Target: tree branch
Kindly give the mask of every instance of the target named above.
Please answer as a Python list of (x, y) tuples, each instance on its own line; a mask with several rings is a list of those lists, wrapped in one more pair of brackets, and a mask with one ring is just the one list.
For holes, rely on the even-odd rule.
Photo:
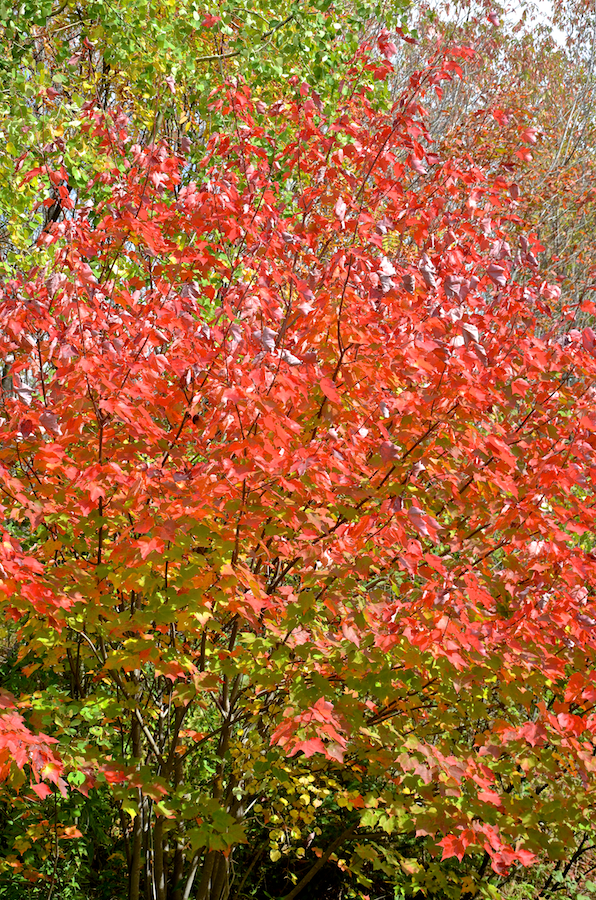
[(354, 835), (357, 829), (357, 825), (353, 825), (341, 833), (327, 848), (322, 855), (305, 875), (282, 900), (294, 900), (325, 865), (333, 853), (347, 840)]

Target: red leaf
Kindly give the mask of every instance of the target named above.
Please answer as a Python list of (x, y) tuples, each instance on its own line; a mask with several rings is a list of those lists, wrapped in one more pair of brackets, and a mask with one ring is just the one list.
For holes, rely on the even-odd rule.
[(309, 738), (311, 739), (301, 740), (294, 743), (291, 750), (288, 755), (291, 757), (296, 755), (298, 752), (302, 752), (307, 758), (319, 753), (325, 754), (326, 750), (325, 745), (319, 738)]
[(319, 383), (322, 390), (327, 399), (339, 406), (341, 406), (341, 397), (333, 381), (327, 377), (323, 377)]
[(522, 397), (526, 395), (529, 389), (529, 385), (528, 382), (520, 378), (516, 378), (511, 384), (512, 393), (520, 395)]
[(421, 175), (426, 175), (428, 170), (423, 161), (414, 155), (409, 157), (408, 161), (410, 165), (414, 170), (416, 172)]
[(592, 328), (588, 326), (583, 330), (582, 335), (582, 342), (584, 349), (588, 352), (593, 354), (596, 344), (596, 335)]
[(536, 860), (536, 854), (533, 853), (524, 849), (519, 849), (515, 851), (515, 853), (517, 859), (523, 866), (527, 867), (533, 864)]
[(489, 435), (486, 439), (486, 444), (495, 455), (503, 461), (510, 467), (515, 467), (517, 464), (517, 460), (515, 456), (511, 451), (506, 443), (502, 439), (495, 435)]
[(344, 223), (347, 206), (345, 202), (340, 198), (336, 202), (334, 209), (336, 215), (340, 222)]
[(507, 272), (504, 267), (494, 262), (493, 262), (488, 266), (487, 273), (492, 282), (496, 285), (501, 287), (505, 287), (507, 282)]
[(385, 463), (399, 459), (401, 454), (399, 449), (396, 445), (389, 441), (383, 441), (379, 448), (381, 460)]
[(520, 135), (522, 140), (527, 143), (535, 144), (537, 140), (538, 131), (534, 128), (528, 127), (523, 130)]
[(33, 783), (31, 786), (32, 789), (42, 801), (52, 794), (52, 790), (45, 783), (42, 782), (38, 783)]
[(443, 848), (442, 859), (443, 860), (453, 857), (455, 857), (461, 862), (465, 854), (466, 845), (469, 843), (460, 837), (459, 838), (452, 834), (445, 836), (445, 837), (437, 844)]
[(558, 285), (550, 284), (544, 282), (541, 286), (540, 293), (549, 301), (558, 301), (561, 296), (561, 289)]
[(411, 506), (408, 510), (408, 517), (420, 535), (428, 538), (434, 543), (436, 543), (440, 526), (438, 522), (432, 517), (416, 506)]

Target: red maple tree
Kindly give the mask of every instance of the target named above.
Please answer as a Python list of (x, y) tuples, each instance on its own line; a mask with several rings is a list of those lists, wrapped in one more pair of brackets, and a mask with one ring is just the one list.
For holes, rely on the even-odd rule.
[[(373, 844), (379, 832), (421, 842), (444, 858), (485, 853), (499, 874), (565, 842), (565, 827), (584, 820), (591, 801), (594, 739), (593, 490), (595, 337), (591, 330), (543, 330), (542, 305), (557, 292), (527, 261), (542, 249), (515, 212), (506, 178), (491, 179), (472, 156), (441, 158), (433, 149), (425, 125), (424, 95), (458, 74), (463, 48), (436, 55), (387, 112), (372, 103), (361, 73), (385, 79), (395, 47), (382, 34), (376, 59), (362, 55), (346, 72), (341, 113), (327, 118), (307, 84), (296, 85), (296, 99), (264, 109), (243, 84), (225, 85), (212, 99), (213, 116), (225, 125), (188, 159), (168, 146), (130, 145), (124, 112), (85, 108), (80, 128), (101, 158), (84, 197), (61, 191), (66, 217), (49, 225), (39, 239), (39, 264), (1, 284), (0, 343), (11, 370), (5, 379), (0, 444), (4, 537), (0, 547), (3, 611), (18, 627), (22, 661), (60, 678), (14, 700), (36, 711), (19, 740), (33, 748), (37, 723), (53, 734), (74, 788), (112, 791), (128, 858), (128, 897), (227, 899), (238, 845), (253, 839), (256, 808), (306, 772), (333, 774), (340, 827), (325, 850), (305, 813), (296, 813), (283, 839), (272, 834), (272, 860), (301, 847), (286, 898), (296, 897), (339, 846)], [(69, 176), (59, 159), (22, 174), (62, 189)], [(76, 721), (96, 724), (76, 740), (65, 725), (47, 726), (62, 704)], [(405, 863), (414, 885), (430, 887), (439, 875)], [(357, 855), (343, 865), (361, 876)], [(564, 826), (553, 810), (566, 803)]]

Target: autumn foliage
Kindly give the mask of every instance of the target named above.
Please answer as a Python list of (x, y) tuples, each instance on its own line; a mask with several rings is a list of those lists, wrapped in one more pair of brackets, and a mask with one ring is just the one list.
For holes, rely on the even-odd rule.
[[(0, 553), (3, 616), (14, 623), (26, 682), (0, 718), (0, 763), (6, 797), (42, 820), (45, 793), (110, 797), (113, 845), (126, 863), (121, 897), (226, 900), (252, 885), (263, 860), (273, 862), (266, 888), (273, 897), (315, 896), (323, 864), (337, 863), (355, 891), (366, 891), (380, 876), (418, 896), (475, 896), (487, 871), (503, 875), (546, 854), (562, 854), (573, 830), (591, 824), (595, 741), (594, 523), (595, 333), (545, 324), (544, 306), (566, 298), (539, 274), (540, 242), (516, 211), (509, 180), (492, 175), (471, 153), (442, 157), (428, 137), (424, 99), (458, 76), (468, 48), (437, 52), (388, 110), (373, 100), (366, 84), (388, 77), (395, 48), (383, 33), (372, 56), (362, 52), (346, 69), (341, 110), (329, 116), (307, 83), (294, 83), (292, 100), (265, 105), (240, 81), (224, 84), (211, 98), (212, 110), (226, 122), (193, 158), (164, 142), (143, 147), (130, 141), (125, 111), (85, 105), (79, 128), (104, 162), (74, 196), (56, 143), (40, 166), (18, 161), (21, 183), (58, 190), (65, 213), (38, 238), (39, 264), (1, 284), (0, 343), (6, 362), (0, 444), (3, 532)], [(51, 834), (78, 840), (84, 829), (65, 820)], [(38, 879), (25, 857), (9, 850), (11, 868)]]

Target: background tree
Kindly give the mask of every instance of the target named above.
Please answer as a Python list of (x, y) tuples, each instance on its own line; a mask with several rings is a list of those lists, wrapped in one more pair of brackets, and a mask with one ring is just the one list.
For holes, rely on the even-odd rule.
[(2, 64), (5, 88), (0, 96), (0, 127), (7, 150), (0, 168), (0, 203), (4, 256), (24, 268), (26, 257), (51, 208), (58, 214), (54, 195), (42, 197), (38, 181), (23, 187), (15, 173), (26, 155), (56, 167), (65, 165), (71, 196), (83, 191), (95, 167), (103, 165), (89, 141), (83, 140), (77, 123), (88, 102), (103, 108), (118, 105), (129, 120), (130, 137), (145, 146), (163, 139), (200, 158), (208, 133), (225, 125), (210, 107), (210, 94), (226, 78), (247, 79), (262, 102), (281, 101), (304, 81), (316, 90), (325, 105), (336, 104), (344, 62), (353, 54), (371, 19), (382, 17), (390, 26), (400, 22), (406, 5), (397, 0), (381, 4), (373, 0), (360, 0), (356, 4), (321, 0), (310, 3), (253, 3), (221, 2), (216, 8), (195, 3), (149, 2), (64, 2), (9, 4), (0, 13), (0, 28), (8, 54)]
[[(430, 132), (447, 153), (473, 152), (495, 176), (500, 175), (512, 182), (513, 198), (523, 222), (532, 223), (541, 243), (540, 266), (545, 279), (559, 285), (567, 297), (574, 297), (577, 313), (584, 310), (582, 321), (587, 324), (592, 313), (594, 275), (592, 259), (594, 155), (594, 23), (589, 4), (554, 4), (558, 42), (532, 3), (523, 4), (512, 18), (506, 4), (482, 3), (417, 5), (413, 15), (420, 39), (416, 45), (400, 45), (396, 91), (407, 73), (419, 67), (421, 60), (440, 42), (462, 41), (476, 51), (465, 63), (464, 77), (445, 89), (444, 96), (430, 99)], [(545, 315), (560, 316), (558, 304), (546, 304)]]

